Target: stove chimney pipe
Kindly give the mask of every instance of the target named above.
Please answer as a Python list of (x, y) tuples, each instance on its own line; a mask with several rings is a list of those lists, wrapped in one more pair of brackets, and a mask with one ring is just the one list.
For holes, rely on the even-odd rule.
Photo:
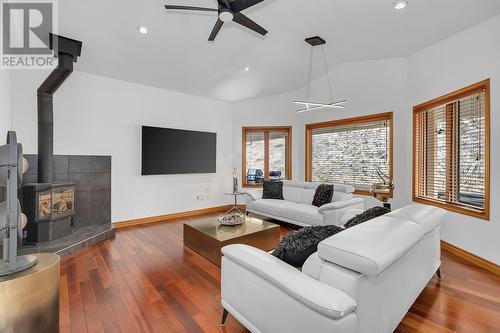
[(53, 34), (51, 33), (49, 38), (50, 42), (50, 49), (55, 50), (54, 56), (59, 59), (58, 65), (40, 86), (37, 91), (38, 117), (38, 183), (53, 183), (53, 95), (69, 76), (73, 71), (73, 64), (81, 54), (82, 42)]

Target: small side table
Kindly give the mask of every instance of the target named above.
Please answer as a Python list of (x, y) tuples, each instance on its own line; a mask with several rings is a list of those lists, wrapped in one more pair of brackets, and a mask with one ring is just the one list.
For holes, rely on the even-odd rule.
[(0, 332), (28, 332), (51, 333), (59, 331), (59, 312), (60, 290), (60, 258), (57, 254), (49, 253), (35, 253), (38, 263), (30, 268), (14, 274), (0, 277)]
[(234, 211), (238, 211), (237, 212), (242, 214), (245, 215), (246, 211), (244, 212), (240, 210), (238, 206), (237, 201), (238, 196), (241, 196), (246, 195), (246, 192), (226, 192), (223, 194), (234, 196), (234, 206), (223, 215), (225, 215), (230, 213)]

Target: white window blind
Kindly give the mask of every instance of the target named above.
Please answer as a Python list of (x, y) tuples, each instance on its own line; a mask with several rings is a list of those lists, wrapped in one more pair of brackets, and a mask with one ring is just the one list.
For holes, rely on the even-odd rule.
[(486, 137), (485, 92), (482, 91), (415, 114), (415, 196), (419, 198), (428, 199), (458, 206), (469, 207), (480, 210), (485, 210), (486, 186)]
[(391, 152), (390, 153), (391, 128), (389, 119), (380, 120), (353, 124), (313, 128), (311, 143), (312, 177), (313, 181), (346, 183), (354, 185), (357, 190), (369, 190), (372, 184), (381, 182), (378, 171), (389, 177)]

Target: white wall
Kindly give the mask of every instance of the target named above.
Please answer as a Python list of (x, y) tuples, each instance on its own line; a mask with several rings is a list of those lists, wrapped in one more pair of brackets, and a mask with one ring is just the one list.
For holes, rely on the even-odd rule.
[(299, 179), (300, 175), (299, 142), (301, 133), (299, 128), (298, 119), (291, 108), (291, 103), (292, 97), (291, 93), (286, 93), (263, 98), (250, 100), (243, 102), (233, 104), (233, 155), (232, 157), (233, 167), (239, 170), (238, 174), (241, 178), (242, 160), (242, 126), (292, 126), (292, 175), (294, 179)]
[[(393, 112), (395, 125), (394, 142), (394, 179), (397, 186), (396, 195), (393, 201), (394, 207), (400, 207), (408, 203), (410, 199), (411, 174), (410, 165), (411, 153), (404, 137), (411, 128), (411, 114), (408, 114), (405, 101), (406, 87), (406, 60), (401, 58), (347, 63), (336, 68), (329, 74), (333, 80), (335, 99), (344, 99), (348, 101), (345, 109), (329, 109), (306, 113), (297, 114), (298, 106), (293, 103), (293, 99), (304, 99), (305, 90), (298, 91), (237, 103), (233, 107), (233, 166), (241, 169), (241, 127), (251, 125), (293, 125), (293, 145), (292, 154), (293, 166), (292, 179), (297, 180), (305, 180), (305, 128), (306, 124), (378, 113)], [(313, 83), (312, 94), (314, 100), (329, 101), (330, 97), (327, 87), (326, 77), (321, 77)], [(370, 197), (364, 197), (369, 207), (380, 203)]]
[[(324, 110), (299, 115), (295, 112), (297, 108), (291, 101), (296, 98), (303, 98), (305, 91), (296, 91), (234, 104), (233, 127), (233, 165), (241, 169), (241, 125), (293, 125), (293, 180), (303, 180), (305, 176), (304, 124), (390, 111), (394, 111), (394, 179), (396, 186), (393, 208), (398, 208), (411, 202), (412, 152), (412, 106), (491, 77), (491, 191), (491, 220), (487, 222), (460, 214), (450, 213), (443, 227), (442, 238), (448, 242), (493, 262), (500, 263), (500, 213), (498, 207), (500, 203), (500, 178), (496, 171), (500, 164), (500, 156), (496, 145), (500, 138), (500, 98), (496, 85), (500, 78), (500, 41), (497, 36), (500, 29), (500, 15), (493, 18), (406, 58), (399, 58), (349, 63), (341, 65), (330, 72), (336, 99), (345, 99), (349, 102), (344, 110)], [(315, 81), (313, 87), (313, 100), (328, 100), (328, 95), (326, 76)], [(378, 203), (372, 198), (366, 197), (368, 207)]]
[[(308, 123), (393, 111), (395, 124), (394, 143), (394, 177), (396, 188), (393, 202), (395, 209), (411, 202), (411, 164), (412, 106), (487, 78), (492, 78), (491, 146), (491, 221), (487, 222), (451, 212), (443, 228), (442, 239), (493, 262), (500, 263), (500, 247), (497, 238), (500, 233), (499, 199), (500, 193), (499, 178), (495, 172), (499, 165), (499, 153), (495, 146), (500, 136), (500, 102), (496, 85), (500, 77), (500, 43), (496, 34), (500, 29), (500, 15), (406, 58), (386, 59), (343, 64), (331, 71), (336, 97), (349, 100), (345, 110), (324, 110), (299, 116), (291, 100), (305, 96), (303, 90), (237, 103), (232, 105), (211, 100), (82, 73), (74, 73), (55, 96), (55, 152), (59, 154), (104, 154), (113, 156), (113, 220), (117, 221), (225, 204), (231, 200), (221, 193), (231, 187), (232, 166), (241, 169), (241, 126), (293, 125), (293, 179), (304, 180), (304, 126)], [(218, 173), (214, 175), (197, 175), (140, 177), (140, 125), (148, 125), (218, 131)], [(12, 74), (12, 127), (17, 131), (27, 153), (36, 153), (36, 89), (48, 73), (44, 71), (17, 71)], [(316, 80), (313, 89), (313, 99), (328, 99), (325, 77)], [(2, 98), (0, 104), (0, 132), (9, 121), (9, 101)], [(0, 72), (0, 94), (9, 91), (8, 76)], [(210, 200), (198, 201), (195, 196), (205, 194), (208, 188)], [(367, 197), (368, 207), (378, 203)]]
[[(232, 135), (230, 105), (212, 100), (78, 72), (74, 72), (54, 96), (54, 150), (55, 154), (96, 154), (112, 156), (112, 221), (120, 221), (143, 217), (216, 206), (229, 203), (231, 199), (222, 194), (231, 188), (231, 143)], [(161, 176), (141, 177), (141, 125), (167, 127), (218, 132), (217, 158), (217, 174)], [(12, 74), (13, 110), (13, 124), (24, 147), (26, 153), (37, 153), (36, 89), (48, 74), (48, 71), (18, 71)], [(208, 195), (208, 200), (200, 201), (196, 199), (197, 195)]]
[(10, 71), (6, 70), (0, 70), (0, 145), (5, 144), (6, 135), (8, 130), (11, 129), (11, 111), (12, 113), (11, 104), (11, 86)]
[(500, 15), (496, 17), (415, 54), (408, 58), (409, 78), (409, 105), (415, 105), (491, 77), (491, 177), (490, 181), (491, 191), (491, 217), (490, 222), (454, 213), (450, 213), (442, 231), (442, 238), (446, 241), (496, 263), (500, 263), (500, 243), (498, 239), (500, 234), (500, 178), (498, 172), (500, 168), (500, 152), (497, 145), (500, 140), (500, 40), (498, 36), (500, 29)]

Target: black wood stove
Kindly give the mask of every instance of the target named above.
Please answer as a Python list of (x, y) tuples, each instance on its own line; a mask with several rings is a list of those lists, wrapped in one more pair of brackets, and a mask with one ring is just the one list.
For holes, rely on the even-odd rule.
[(75, 192), (75, 183), (69, 182), (54, 182), (53, 127), (53, 95), (73, 71), (73, 64), (81, 54), (82, 42), (56, 35), (50, 33), (50, 48), (55, 51), (55, 55), (58, 59), (58, 65), (40, 86), (37, 91), (38, 111), (38, 182), (23, 185), (23, 210), (28, 217), (27, 234), (27, 242), (32, 243), (51, 241), (71, 233), (72, 218), (75, 214), (76, 199)]
[(72, 218), (75, 214), (75, 183), (61, 182), (63, 183), (46, 183), (26, 184), (23, 188), (23, 200), (26, 214), (29, 222), (27, 226), (27, 243), (33, 243), (51, 241), (65, 236), (71, 233)]

